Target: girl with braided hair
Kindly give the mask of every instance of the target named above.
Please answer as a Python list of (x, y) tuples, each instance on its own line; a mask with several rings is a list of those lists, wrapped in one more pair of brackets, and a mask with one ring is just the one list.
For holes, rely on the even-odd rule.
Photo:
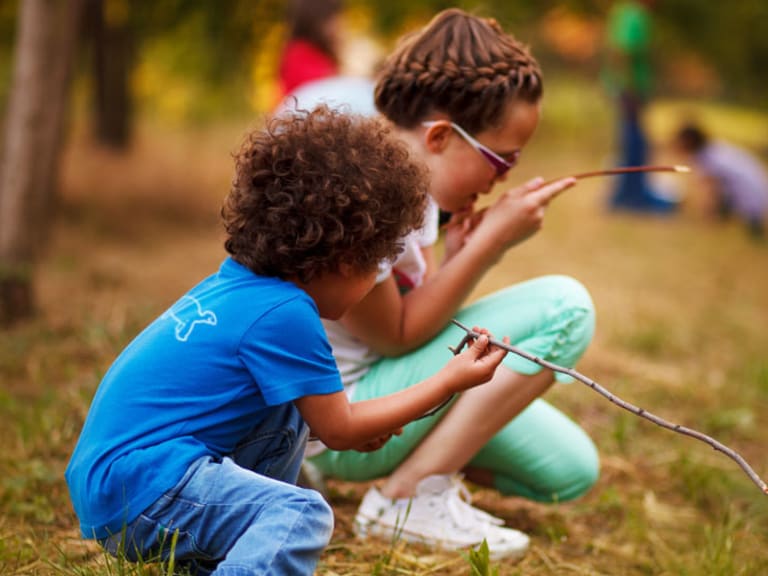
[[(476, 210), (475, 202), (505, 180), (538, 125), (543, 86), (540, 67), (527, 49), (493, 21), (450, 8), (438, 14), (422, 29), (404, 38), (380, 69), (375, 89), (375, 105), (411, 150), (429, 169), (431, 201), (424, 228), (408, 236), (397, 260), (382, 264), (375, 288), (339, 320), (324, 323), (348, 393), (355, 402), (402, 390), (438, 371), (445, 363), (448, 346), (457, 343), (463, 333), (449, 322), (455, 317), (469, 324), (487, 326), (492, 333), (510, 336), (513, 344), (537, 356), (572, 367), (585, 351), (594, 331), (594, 307), (584, 286), (566, 276), (550, 276), (519, 282), (462, 308), (479, 279), (511, 248), (539, 230), (548, 202), (576, 182), (570, 178), (545, 185), (540, 177), (506, 191), (488, 209)], [(460, 474), (476, 483), (497, 488), (502, 494), (549, 502), (571, 500), (585, 493), (597, 480), (599, 463), (595, 446), (582, 429), (541, 397), (554, 382), (569, 379), (510, 353), (489, 383), (461, 394), (436, 414), (409, 424), (379, 450), (370, 452), (338, 451), (310, 445), (308, 460), (326, 475), (353, 481), (380, 480), (368, 490), (355, 518), (355, 530), (359, 536), (401, 537), (455, 549), (478, 545), (486, 538), (494, 557), (521, 557), (530, 543), (525, 533), (502, 526), (504, 522), (470, 505)], [(445, 229), (444, 257), (438, 265), (434, 249), (440, 209), (453, 215)]]

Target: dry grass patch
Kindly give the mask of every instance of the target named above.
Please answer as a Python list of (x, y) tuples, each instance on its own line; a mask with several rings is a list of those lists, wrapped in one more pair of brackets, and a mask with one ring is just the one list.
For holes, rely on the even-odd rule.
[[(96, 386), (115, 355), (138, 331), (189, 287), (217, 267), (223, 252), (217, 214), (232, 168), (228, 153), (236, 147), (243, 130), (227, 128), (204, 133), (166, 133), (145, 128), (130, 155), (118, 158), (95, 151), (79, 136), (67, 154), (63, 210), (38, 276), (40, 316), (0, 335), (0, 573), (95, 576), (161, 574), (161, 568), (121, 565), (78, 537), (62, 474)], [(607, 214), (602, 207), (608, 181), (595, 179), (565, 193), (549, 208), (545, 228), (534, 239), (511, 251), (477, 287), (473, 297), (539, 274), (564, 273), (580, 279), (591, 291), (598, 313), (596, 338), (578, 369), (616, 394), (667, 419), (706, 432), (741, 452), (760, 474), (768, 474), (764, 431), (768, 428), (768, 246), (751, 243), (738, 225), (714, 225), (691, 209), (669, 219)], [(532, 550), (520, 563), (497, 563), (499, 575), (662, 575), (755, 576), (768, 573), (768, 501), (732, 461), (699, 442), (659, 428), (623, 411), (578, 382), (553, 389), (547, 398), (580, 422), (594, 438), (602, 456), (602, 475), (596, 487), (580, 501), (546, 506), (474, 488), (475, 503), (532, 535)], [(338, 526), (317, 574), (468, 575), (468, 560), (457, 553), (444, 554), (415, 545), (355, 540), (350, 522), (367, 485), (329, 481)], [(510, 184), (536, 174), (548, 176), (605, 165), (606, 137), (598, 134), (606, 119), (597, 119), (595, 141), (583, 142), (583, 120), (571, 109), (544, 116), (562, 123), (545, 125)]]

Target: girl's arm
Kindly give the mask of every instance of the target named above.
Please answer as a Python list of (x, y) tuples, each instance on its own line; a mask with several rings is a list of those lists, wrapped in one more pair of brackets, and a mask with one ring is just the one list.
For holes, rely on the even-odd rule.
[[(503, 194), (494, 205), (466, 221), (459, 241), (455, 241), (448, 259), (426, 279), (423, 284), (401, 295), (394, 279), (390, 277), (377, 285), (362, 301), (347, 312), (341, 321), (350, 332), (377, 352), (387, 356), (397, 356), (418, 347), (432, 338), (447, 324), (485, 273), (503, 254), (508, 248), (530, 236), (540, 228), (546, 205), (553, 197), (574, 184), (574, 179), (565, 179), (542, 187), (539, 179)], [(427, 251), (428, 269), (431, 255)]]
[(450, 359), (442, 370), (425, 380), (400, 392), (379, 398), (349, 404), (344, 392), (322, 395), (305, 396), (294, 401), (313, 433), (331, 449), (342, 450), (364, 447), (369, 443), (397, 432), (401, 427), (421, 416), (448, 398), (453, 394), (490, 380), (495, 370), (506, 354), (506, 350), (489, 345), (489, 337), (485, 334), (462, 353)]

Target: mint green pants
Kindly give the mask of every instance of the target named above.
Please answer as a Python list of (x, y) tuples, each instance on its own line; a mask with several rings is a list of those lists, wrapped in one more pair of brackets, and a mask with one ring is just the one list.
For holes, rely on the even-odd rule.
[[(599, 459), (593, 442), (577, 424), (544, 400), (538, 398), (496, 434), (471, 460), (470, 465), (492, 471), (497, 489), (505, 494), (522, 496), (537, 501), (566, 501), (584, 494), (598, 479)], [(565, 367), (573, 367), (588, 346), (594, 332), (594, 308), (586, 289), (576, 281), (566, 276), (547, 276), (514, 285), (475, 302), (455, 315), (465, 325), (488, 328), (497, 339), (509, 335), (512, 344), (534, 355)], [(450, 358), (449, 345), (456, 346), (464, 334), (462, 330), (451, 324), (425, 345), (403, 356), (378, 360), (357, 384), (353, 400), (358, 401), (390, 394), (419, 382), (439, 370)], [(393, 437), (381, 450), (366, 453), (327, 450), (310, 459), (325, 475), (351, 481), (365, 481), (388, 475), (396, 468), (434, 427), (449, 406), (433, 416), (412, 422), (404, 428), (402, 435)], [(503, 362), (507, 368), (526, 375), (538, 373), (542, 367), (510, 352)], [(556, 380), (563, 382), (572, 380), (567, 376), (556, 372)], [(461, 442), (463, 431), (456, 430), (456, 442)]]

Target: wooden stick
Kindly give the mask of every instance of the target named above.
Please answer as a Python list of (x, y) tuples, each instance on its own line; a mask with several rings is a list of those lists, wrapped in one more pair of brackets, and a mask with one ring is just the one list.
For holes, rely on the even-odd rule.
[[(627, 402), (619, 398), (597, 383), (573, 369), (562, 367), (528, 353), (518, 348), (495, 339), (490, 339), (491, 344), (523, 357), (539, 365), (560, 373), (566, 374), (585, 384), (615, 404), (662, 427), (694, 438), (704, 442), (734, 460), (757, 486), (761, 489), (764, 494), (768, 494), (768, 486), (754, 471), (741, 455), (707, 435), (692, 429), (669, 422), (645, 410)], [(460, 353), (464, 346), (481, 335), (453, 318), (452, 322), (466, 332), (466, 333), (457, 347), (449, 347), (454, 354)]]
[[(615, 175), (628, 173), (647, 172), (666, 172), (687, 173), (691, 172), (690, 167), (683, 165), (645, 165), (643, 166), (632, 166), (592, 171), (574, 174), (568, 177), (580, 179), (602, 176)], [(567, 177), (566, 176), (554, 179), (546, 182), (548, 184)]]

